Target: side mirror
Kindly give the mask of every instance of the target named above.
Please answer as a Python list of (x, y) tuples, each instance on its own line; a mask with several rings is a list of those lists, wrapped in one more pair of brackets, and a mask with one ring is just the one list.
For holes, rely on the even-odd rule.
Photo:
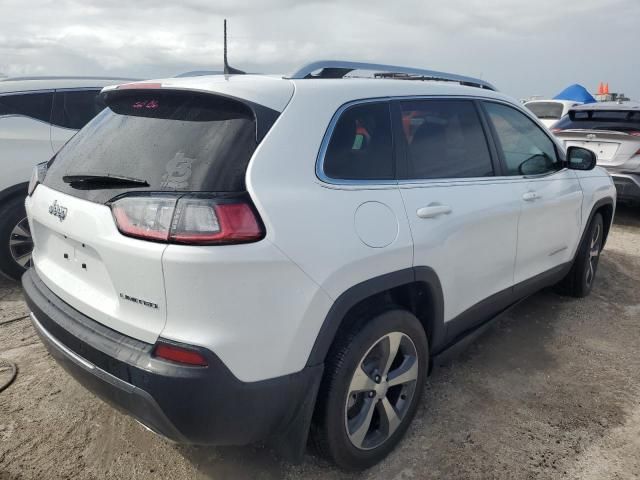
[(553, 169), (553, 164), (551, 160), (546, 155), (542, 154), (537, 154), (528, 158), (523, 162), (519, 166), (519, 172), (521, 175), (530, 176), (538, 175), (546, 173)]
[(570, 146), (567, 151), (567, 165), (569, 169), (587, 171), (595, 168), (597, 160), (596, 154), (591, 150), (580, 147)]

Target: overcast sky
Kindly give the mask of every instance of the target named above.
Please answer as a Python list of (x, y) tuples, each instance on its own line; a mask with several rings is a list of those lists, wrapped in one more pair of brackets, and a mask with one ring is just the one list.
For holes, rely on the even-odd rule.
[(222, 68), (222, 18), (229, 19), (229, 63), (239, 69), (269, 73), (289, 72), (308, 61), (320, 59), (340, 59), (404, 64), (482, 77), (510, 95), (521, 98), (533, 95), (552, 96), (571, 83), (581, 83), (593, 92), (600, 81), (608, 81), (612, 92), (622, 92), (640, 101), (640, 0), (403, 0), (325, 1), (291, 0), (254, 1), (242, 0), (186, 0), (167, 3), (151, 0), (0, 0), (0, 72), (10, 76), (30, 74), (41, 75), (121, 75), (145, 78), (169, 76), (189, 70)]

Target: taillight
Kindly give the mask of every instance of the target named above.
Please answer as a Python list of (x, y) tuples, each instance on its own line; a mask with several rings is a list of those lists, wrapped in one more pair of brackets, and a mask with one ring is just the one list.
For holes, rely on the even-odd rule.
[(552, 128), (549, 130), (553, 133), (557, 133), (562, 131), (564, 129), (558, 128)]
[(208, 363), (205, 357), (198, 351), (166, 343), (157, 343), (154, 350), (153, 355), (158, 358), (178, 363), (195, 366), (207, 366)]
[(640, 137), (640, 131), (630, 131), (629, 133), (631, 136)]
[(164, 242), (194, 245), (206, 245), (244, 243), (260, 240), (265, 235), (262, 225), (250, 202), (244, 198), (189, 196), (151, 196), (127, 196), (112, 202), (111, 207), (117, 227), (122, 234), (136, 238)]
[(177, 199), (173, 198), (153, 197), (124, 197), (114, 202), (111, 207), (117, 226), (121, 233), (137, 238), (160, 241), (168, 241), (169, 233)]

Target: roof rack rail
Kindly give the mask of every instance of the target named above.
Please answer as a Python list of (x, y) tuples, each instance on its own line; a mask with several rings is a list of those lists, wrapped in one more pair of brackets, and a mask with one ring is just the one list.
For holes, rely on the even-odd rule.
[[(407, 67), (381, 64), (329, 60), (325, 61), (317, 61), (306, 65), (285, 78), (294, 79), (329, 78), (342, 78), (351, 72), (357, 70), (373, 71), (375, 78), (388, 78), (410, 80), (431, 80), (456, 82), (462, 85), (477, 87), (495, 91), (496, 89), (492, 84), (480, 79), (444, 72)], [(319, 74), (315, 75), (312, 74), (320, 69)]]

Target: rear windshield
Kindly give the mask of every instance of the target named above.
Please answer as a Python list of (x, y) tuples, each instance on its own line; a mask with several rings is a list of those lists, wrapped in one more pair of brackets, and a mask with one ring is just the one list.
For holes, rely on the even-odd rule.
[[(138, 190), (163, 191), (199, 191), (228, 192), (245, 190), (244, 178), (248, 163), (257, 145), (255, 118), (250, 108), (237, 101), (211, 95), (179, 92), (130, 92), (108, 102), (108, 107), (80, 131), (62, 148), (49, 168), (44, 183), (54, 189), (93, 201), (104, 202), (125, 191)], [(99, 176), (135, 179), (148, 186), (133, 186), (67, 183), (69, 178), (78, 176)]]
[(626, 132), (635, 131), (640, 131), (640, 111), (608, 110), (573, 110), (553, 127), (561, 130), (572, 129), (607, 130)]
[(562, 116), (563, 106), (562, 104), (555, 102), (538, 102), (534, 103), (524, 104), (534, 115), (540, 119), (558, 119)]

